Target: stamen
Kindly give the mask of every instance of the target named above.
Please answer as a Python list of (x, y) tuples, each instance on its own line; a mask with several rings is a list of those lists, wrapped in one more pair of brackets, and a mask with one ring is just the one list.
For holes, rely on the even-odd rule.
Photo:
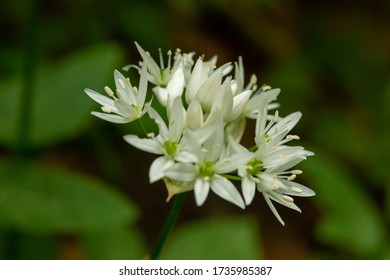
[(268, 85), (265, 84), (261, 86), (261, 90), (263, 91), (267, 91), (272, 89), (272, 87)]
[(208, 153), (208, 149), (205, 148), (201, 148), (201, 152), (206, 153)]
[(102, 105), (101, 110), (105, 113), (111, 113), (112, 111), (109, 107), (103, 106)]
[(154, 138), (155, 137), (155, 133), (153, 132), (149, 132), (148, 134), (147, 132), (147, 137), (150, 138)]
[(298, 140), (301, 138), (297, 135), (287, 135), (286, 138), (288, 140)]
[(105, 86), (104, 89), (107, 95), (111, 97), (114, 96), (114, 92), (107, 86)]
[(291, 197), (286, 195), (283, 195), (282, 197), (285, 201), (289, 203), (293, 203), (294, 201), (295, 200)]
[(158, 49), (159, 53), (160, 63), (160, 68), (163, 69), (164, 69), (164, 64), (162, 54), (161, 48)]
[(133, 87), (133, 92), (135, 96), (138, 96), (138, 88), (137, 87)]
[(278, 110), (275, 111), (274, 120), (275, 122), (279, 122), (280, 118), (279, 115)]
[(170, 69), (171, 67), (171, 60), (172, 52), (170, 49), (167, 54), (168, 56), (168, 67), (166, 68)]
[(122, 79), (118, 79), (118, 82), (123, 89), (125, 88), (125, 85)]
[(116, 92), (117, 96), (121, 99), (123, 100), (123, 96), (119, 89), (117, 89)]
[(272, 150), (276, 150), (280, 148), (280, 146), (276, 146), (272, 147)]
[(252, 74), (250, 78), (250, 83), (252, 84), (256, 84), (257, 82), (257, 76), (254, 74)]
[(128, 86), (131, 86), (130, 79), (128, 78), (126, 78), (126, 82)]
[(260, 183), (260, 179), (256, 177), (252, 177), (252, 180), (256, 183)]
[(215, 150), (219, 148), (221, 146), (218, 144), (214, 144), (216, 145), (213, 145), (212, 149)]
[(297, 187), (291, 187), (291, 190), (294, 192), (299, 193), (303, 192), (301, 191), (303, 190)]
[(280, 158), (286, 158), (288, 156), (284, 154), (283, 154), (278, 157)]
[(208, 176), (204, 176), (203, 179), (205, 181), (209, 181), (210, 179), (210, 177)]
[(297, 177), (295, 176), (297, 175), (293, 174), (286, 179), (290, 181), (291, 181), (295, 179)]
[(293, 174), (299, 175), (303, 173), (303, 171), (301, 170), (291, 170), (290, 173)]

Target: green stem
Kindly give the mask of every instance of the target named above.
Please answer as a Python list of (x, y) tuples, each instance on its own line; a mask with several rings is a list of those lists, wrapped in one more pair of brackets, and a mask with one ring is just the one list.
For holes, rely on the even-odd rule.
[(172, 230), (176, 222), (181, 210), (181, 208), (185, 198), (185, 193), (179, 193), (181, 194), (177, 194), (175, 198), (171, 209), (166, 222), (160, 234), (158, 241), (151, 254), (151, 258), (152, 260), (156, 260), (157, 259), (164, 244), (169, 234)]
[(148, 134), (148, 133), (144, 125), (143, 124), (142, 120), (140, 119), (138, 119), (138, 123), (142, 130), (145, 134), (146, 137)]
[(30, 154), (31, 123), (33, 94), (33, 85), (35, 65), (35, 54), (36, 40), (37, 26), (38, 0), (32, 0), (30, 6), (30, 14), (29, 23), (27, 29), (27, 34), (25, 48), (25, 65), (23, 73), (23, 87), (20, 100), (18, 133), (17, 137), (18, 141), (18, 151), (21, 158), (28, 158)]

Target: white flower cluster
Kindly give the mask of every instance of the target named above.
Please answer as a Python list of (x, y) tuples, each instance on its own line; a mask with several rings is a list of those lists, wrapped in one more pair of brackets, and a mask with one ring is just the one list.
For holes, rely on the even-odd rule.
[[(275, 102), (280, 90), (264, 86), (257, 88), (256, 78), (253, 74), (248, 84), (244, 85), (244, 70), (242, 59), (233, 64), (228, 63), (216, 68), (216, 56), (206, 62), (201, 56), (194, 62), (194, 53), (183, 53), (178, 49), (172, 57), (172, 52), (168, 52), (168, 60), (166, 66), (161, 51), (159, 64), (136, 43), (137, 48), (142, 58), (140, 66), (131, 65), (125, 68), (136, 68), (140, 75), (138, 88), (133, 86), (118, 70), (114, 72), (116, 90), (105, 87), (106, 96), (89, 89), (84, 90), (92, 99), (102, 105), (102, 112), (91, 112), (95, 116), (114, 123), (127, 123), (139, 119), (146, 113), (154, 120), (159, 129), (158, 135), (148, 133), (146, 139), (135, 135), (123, 136), (127, 142), (138, 149), (158, 155), (151, 165), (149, 175), (151, 184), (163, 178), (168, 190), (168, 200), (175, 194), (193, 190), (198, 207), (204, 204), (210, 190), (224, 199), (242, 208), (251, 203), (257, 189), (262, 195), (277, 219), (284, 224), (271, 201), (275, 201), (290, 208), (300, 211), (291, 196), (314, 196), (314, 191), (293, 181), (303, 171), (291, 169), (297, 164), (313, 154), (299, 146), (287, 146), (287, 142), (299, 139), (299, 136), (289, 134), (301, 117), (301, 112), (296, 112), (282, 118), (277, 111), (272, 115), (268, 113), (279, 106)], [(256, 120), (254, 146), (248, 149), (240, 144), (248, 118)], [(152, 90), (158, 101), (165, 109), (165, 115), (161, 116), (152, 105), (152, 101), (145, 104), (148, 83), (153, 85)], [(241, 195), (231, 180), (241, 180)], [(229, 75), (234, 69), (234, 76)]]

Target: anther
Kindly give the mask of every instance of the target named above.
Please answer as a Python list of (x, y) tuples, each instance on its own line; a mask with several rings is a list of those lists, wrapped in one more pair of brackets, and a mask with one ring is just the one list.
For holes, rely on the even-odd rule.
[(209, 181), (210, 179), (210, 177), (208, 176), (204, 176), (203, 179), (205, 181)]
[(111, 113), (112, 111), (109, 107), (103, 106), (102, 105), (101, 110), (105, 113)]
[(201, 148), (201, 152), (206, 153), (208, 153), (208, 149), (205, 148)]
[(293, 203), (294, 201), (294, 199), (292, 197), (285, 195), (282, 196), (283, 200), (284, 200), (289, 203)]
[(131, 86), (130, 79), (128, 78), (126, 78), (126, 82), (128, 86)]
[(303, 173), (303, 171), (301, 170), (291, 170), (290, 173), (293, 174), (299, 175)]
[(118, 79), (118, 82), (123, 89), (125, 88), (125, 85), (122, 79)]
[(278, 110), (275, 111), (274, 120), (276, 122), (278, 122), (280, 118), (279, 115)]
[(261, 90), (263, 91), (267, 91), (272, 89), (271, 86), (264, 84), (263, 86), (262, 84)]
[(105, 86), (104, 89), (107, 95), (111, 97), (114, 96), (114, 92), (107, 86)]
[(138, 88), (137, 87), (133, 87), (133, 92), (135, 96), (138, 96)]
[(155, 137), (155, 133), (153, 132), (149, 132), (148, 134), (147, 132), (147, 137), (150, 138), (154, 138)]
[(301, 138), (297, 135), (287, 135), (286, 138), (288, 140), (298, 140)]
[(254, 74), (252, 74), (250, 78), (250, 83), (255, 84), (257, 83), (257, 76)]
[(291, 187), (291, 190), (296, 193), (301, 193), (302, 191), (303, 190), (297, 187)]
[(295, 179), (297, 177), (295, 176), (297, 175), (293, 174), (286, 179), (290, 181), (291, 181)]

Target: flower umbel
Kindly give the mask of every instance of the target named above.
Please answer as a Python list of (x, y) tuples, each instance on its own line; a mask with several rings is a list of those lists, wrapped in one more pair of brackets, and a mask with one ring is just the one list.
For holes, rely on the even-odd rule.
[[(294, 140), (299, 140), (298, 136), (290, 133), (303, 115), (298, 111), (283, 117), (275, 110), (280, 107), (276, 101), (281, 89), (273, 89), (267, 85), (257, 86), (257, 79), (255, 75), (251, 76), (248, 83), (245, 82), (243, 59), (217, 67), (217, 56), (207, 61), (202, 55), (193, 62), (194, 52), (182, 53), (179, 49), (174, 53), (168, 51), (166, 60), (160, 50), (159, 64), (136, 42), (136, 47), (142, 59), (139, 65), (130, 65), (123, 69), (137, 71), (139, 75), (139, 87), (133, 87), (129, 79), (118, 71), (114, 70), (115, 91), (108, 87), (103, 88), (108, 96), (89, 89), (84, 90), (88, 96), (101, 105), (102, 112), (91, 112), (95, 116), (108, 121), (121, 124), (141, 120), (146, 113), (155, 123), (159, 133), (150, 132), (153, 128), (149, 127), (146, 139), (134, 134), (125, 135), (124, 139), (131, 145), (143, 151), (158, 155), (151, 165), (149, 171), (149, 181), (153, 183), (163, 179), (168, 191), (168, 199), (179, 193), (193, 191), (197, 205), (201, 206), (205, 204), (210, 191), (225, 200), (243, 209), (252, 203), (257, 191), (261, 193), (276, 218), (284, 225), (283, 221), (273, 204), (275, 202), (295, 210), (301, 211), (295, 203), (293, 196), (314, 196), (314, 191), (294, 181), (303, 172), (294, 166), (314, 154), (300, 146), (287, 145)], [(248, 119), (256, 119), (254, 145), (249, 150), (240, 143), (245, 133)], [(241, 192), (231, 180), (241, 180)], [(147, 92), (149, 82), (153, 86), (150, 94), (156, 97), (148, 97)], [(147, 97), (149, 103), (145, 104)]]

